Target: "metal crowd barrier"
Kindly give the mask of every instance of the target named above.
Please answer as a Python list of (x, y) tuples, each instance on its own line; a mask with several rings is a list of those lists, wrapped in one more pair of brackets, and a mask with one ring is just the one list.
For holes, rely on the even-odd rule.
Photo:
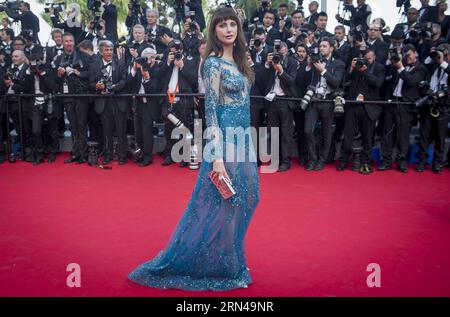
[[(7, 155), (9, 156), (12, 151), (12, 147), (10, 138), (9, 119), (9, 111), (8, 98), (12, 97), (17, 98), (19, 114), (19, 130), (22, 160), (24, 157), (24, 145), (22, 107), (22, 98), (45, 97), (47, 94), (5, 94), (4, 96), (0, 96), (0, 98), (4, 98), (6, 112), (7, 134)], [(133, 99), (133, 106), (136, 106), (136, 97), (167, 97), (167, 94), (104, 94), (106, 95), (81, 93), (79, 94), (64, 94), (58, 93), (53, 95), (56, 99), (73, 98), (100, 98), (128, 97)], [(352, 104), (398, 105), (412, 105), (412, 103), (392, 101), (366, 101), (346, 100), (345, 105)], [(204, 94), (194, 93), (177, 94), (178, 97), (195, 97), (204, 98)], [(276, 100), (301, 101), (303, 98), (293, 97), (278, 97), (277, 95)], [(316, 98), (312, 98), (310, 102), (333, 103), (333, 100), (325, 100)], [(259, 96), (251, 95), (250, 98), (255, 99), (264, 99), (264, 96)]]

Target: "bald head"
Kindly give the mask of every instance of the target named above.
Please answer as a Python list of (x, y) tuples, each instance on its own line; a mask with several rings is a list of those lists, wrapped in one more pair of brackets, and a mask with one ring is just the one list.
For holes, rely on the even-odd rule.
[(14, 65), (18, 66), (24, 63), (26, 58), (26, 57), (23, 51), (19, 50), (14, 50), (12, 54), (12, 61)]

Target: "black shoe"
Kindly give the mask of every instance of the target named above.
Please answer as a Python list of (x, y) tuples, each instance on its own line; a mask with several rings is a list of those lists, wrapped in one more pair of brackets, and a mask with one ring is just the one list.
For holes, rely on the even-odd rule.
[(377, 169), (380, 171), (384, 171), (392, 169), (392, 167), (391, 163), (382, 162), (378, 167)]
[(145, 167), (152, 164), (153, 163), (153, 159), (151, 158), (145, 158), (137, 165), (140, 167)]
[(314, 169), (314, 162), (310, 161), (309, 160), (305, 168), (306, 171), (313, 171)]
[(123, 159), (119, 159), (119, 165), (125, 165), (127, 163), (127, 159), (121, 158)]
[(317, 162), (314, 167), (315, 172), (316, 171), (320, 171), (324, 169), (324, 162)]
[(183, 161), (179, 163), (179, 166), (183, 168), (184, 167), (188, 167), (189, 166), (189, 162), (185, 162)]
[(33, 162), (33, 166), (36, 166), (44, 162), (43, 158), (41, 157), (43, 156), (38, 155)]
[(48, 163), (52, 163), (56, 161), (56, 154), (54, 153), (50, 153), (48, 159)]
[(398, 170), (403, 173), (407, 173), (408, 171), (406, 165), (406, 163), (404, 162), (398, 162), (397, 165), (397, 170)]
[(0, 155), (0, 164), (4, 162), (5, 161), (4, 156)]
[(167, 156), (161, 165), (166, 166), (173, 164), (174, 162), (170, 156), (168, 156), (168, 158)]
[(424, 172), (425, 170), (425, 163), (421, 162), (419, 162), (416, 168), (416, 171), (419, 172)]
[(110, 164), (112, 160), (112, 158), (110, 157), (104, 157), (102, 164), (105, 165)]
[(281, 163), (278, 169), (278, 172), (282, 172), (286, 171), (290, 169), (290, 164), (286, 163), (282, 163), (282, 165)]
[(300, 166), (307, 166), (305, 165), (309, 162), (308, 161), (305, 157), (301, 157), (303, 158), (300, 158), (299, 163)]
[(79, 158), (75, 156), (71, 156), (71, 157), (65, 160), (64, 161), (65, 164), (73, 163), (78, 161)]
[(88, 162), (87, 158), (79, 158), (77, 162), (75, 163), (78, 164), (84, 164)]
[(346, 165), (348, 165), (347, 162), (341, 161), (339, 161), (339, 163), (337, 167), (337, 171), (345, 171), (343, 170), (347, 169), (348, 166)]
[(360, 169), (359, 172), (364, 175), (367, 175), (372, 173), (373, 171), (370, 165), (368, 164), (363, 164)]
[(433, 162), (432, 167), (432, 171), (437, 174), (441, 174), (441, 165), (439, 163), (435, 162)]

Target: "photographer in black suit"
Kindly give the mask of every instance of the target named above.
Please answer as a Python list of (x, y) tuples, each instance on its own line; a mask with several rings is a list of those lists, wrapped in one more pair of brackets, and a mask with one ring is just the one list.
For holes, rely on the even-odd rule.
[(14, 20), (21, 21), (21, 30), (31, 30), (33, 34), (32, 35), (34, 43), (39, 43), (38, 34), (40, 29), (39, 24), (39, 19), (34, 13), (30, 11), (30, 4), (26, 2), (21, 1), (19, 7), (20, 14), (6, 7), (5, 11), (8, 16)]
[(71, 3), (68, 8), (67, 17), (65, 21), (61, 21), (60, 18), (59, 12), (55, 12), (55, 8), (52, 6), (49, 7), (48, 10), (53, 27), (64, 31), (65, 32), (73, 34), (77, 44), (83, 31), (81, 22), (78, 21), (79, 5), (75, 3)]
[[(305, 114), (305, 131), (309, 160), (306, 167), (307, 171), (317, 170), (316, 171), (322, 170), (329, 153), (332, 139), (332, 129), (334, 114), (334, 107), (333, 103), (316, 101), (307, 106)], [(307, 90), (314, 95), (319, 99), (328, 100), (333, 100), (333, 94), (341, 87), (345, 74), (345, 63), (340, 60), (333, 58), (333, 54), (335, 47), (335, 41), (329, 38), (322, 38), (320, 45), (320, 56), (314, 57), (312, 61), (314, 66), (311, 83)], [(323, 141), (319, 151), (319, 156), (316, 152), (316, 145), (314, 133), (316, 123), (319, 118), (322, 123), (322, 133)]]
[[(299, 63), (297, 70), (296, 79), (296, 88), (298, 95), (302, 97), (306, 94), (307, 88), (311, 82), (312, 70), (312, 66), (311, 61), (308, 54), (308, 49), (305, 44), (299, 43), (296, 47), (296, 54), (294, 55), (297, 59)], [(306, 165), (308, 158), (308, 151), (306, 142), (305, 131), (305, 111), (301, 110), (297, 108), (294, 112), (295, 130), (297, 138), (297, 146), (299, 158), (300, 165)]]
[(104, 137), (104, 143), (103, 164), (109, 164), (113, 158), (113, 131), (116, 131), (118, 138), (118, 147), (119, 165), (124, 165), (127, 161), (127, 149), (128, 143), (126, 133), (126, 125), (128, 106), (128, 102), (127, 98), (121, 98), (119, 94), (124, 90), (126, 83), (126, 65), (116, 59), (113, 58), (114, 47), (111, 41), (100, 41), (99, 52), (102, 58), (100, 62), (92, 65), (89, 75), (89, 85), (92, 92), (95, 92), (104, 97), (99, 97), (94, 100), (96, 113), (101, 115)]
[(43, 132), (44, 119), (47, 119), (50, 141), (49, 147), (50, 153), (47, 161), (51, 163), (56, 160), (56, 156), (59, 150), (58, 119), (62, 117), (63, 113), (61, 103), (57, 106), (54, 95), (58, 88), (55, 81), (55, 73), (51, 69), (47, 68), (43, 61), (34, 56), (33, 57), (26, 72), (31, 78), (33, 85), (33, 89), (32, 93), (37, 94), (43, 94), (47, 96), (37, 96), (31, 99), (32, 117), (33, 155), (33, 165), (37, 165), (43, 163), (44, 149)]
[[(31, 123), (32, 115), (29, 98), (22, 98), (21, 103), (22, 109), (21, 113), (22, 117), (22, 125), (20, 124), (19, 105), (19, 99), (16, 97), (11, 97), (7, 99), (10, 115), (17, 133), (19, 135), (23, 137), (23, 144), (20, 145), (24, 148), (25, 157), (21, 158), (31, 163), (33, 160), (32, 152)], [(3, 78), (3, 82), (6, 90), (6, 94), (32, 93), (32, 82), (31, 77), (26, 74), (26, 72), (29, 66), (23, 51), (15, 50), (12, 54), (12, 68), (8, 70)]]
[[(143, 160), (139, 162), (139, 167), (144, 167), (153, 163), (153, 121), (156, 121), (160, 115), (159, 98), (137, 97), (137, 106), (135, 110), (135, 117), (136, 141), (138, 146), (143, 152)], [(128, 80), (131, 84), (131, 93), (138, 94), (156, 94), (160, 92), (159, 86), (160, 76), (160, 62), (156, 60), (156, 50), (147, 47), (142, 53), (140, 58), (136, 59), (131, 70)]]
[[(58, 85), (58, 92), (64, 94), (64, 93), (73, 94), (86, 93), (88, 84), (89, 70), (88, 64), (85, 58), (75, 48), (75, 41), (73, 35), (66, 32), (63, 36), (63, 44), (64, 52), (56, 58), (54, 64), (57, 76), (56, 81)], [(72, 149), (71, 157), (64, 162), (71, 163), (76, 162), (81, 164), (87, 162), (87, 153), (88, 149), (87, 142), (87, 113), (88, 111), (86, 98), (63, 98), (62, 101), (66, 110), (69, 121), (73, 144)]]
[[(170, 112), (183, 123), (193, 135), (194, 119), (194, 101), (192, 97), (178, 97), (177, 93), (192, 93), (196, 91), (198, 83), (198, 70), (196, 61), (193, 59), (189, 59), (184, 55), (182, 43), (178, 40), (173, 40), (169, 45), (169, 51), (167, 57), (161, 67), (160, 72), (164, 75), (161, 79), (162, 92), (168, 95), (167, 100), (163, 103), (162, 114), (165, 119), (165, 128), (166, 146), (164, 152), (165, 160), (161, 165), (169, 165), (174, 163), (171, 154), (172, 148), (176, 141), (171, 138), (171, 134), (175, 126), (168, 118)], [(181, 161), (179, 167), (187, 167), (190, 163), (186, 161)]]
[[(417, 113), (414, 104), (420, 97), (419, 83), (425, 79), (427, 71), (426, 67), (419, 62), (417, 51), (413, 45), (409, 44), (403, 47), (403, 58), (398, 57), (394, 60), (391, 60), (392, 64), (395, 69), (393, 76), (394, 87), (392, 94), (394, 102), (392, 105), (388, 105), (384, 110), (383, 121), (383, 130), (381, 142), (381, 150), (382, 162), (378, 169), (382, 171), (391, 169), (393, 149), (397, 136), (397, 169), (403, 173), (407, 173), (406, 163), (409, 146), (409, 141), (410, 131), (415, 117)], [(411, 103), (411, 105), (395, 105), (395, 101)]]
[(118, 37), (117, 28), (118, 14), (117, 9), (115, 5), (111, 3), (111, 0), (102, 0), (103, 4), (104, 12), (103, 10), (102, 18), (105, 22), (105, 35), (110, 38), (111, 38), (113, 43), (117, 42)]
[(147, 9), (145, 14), (146, 20), (146, 24), (143, 24), (145, 30), (150, 42), (154, 45), (158, 54), (166, 53), (165, 52), (167, 49), (167, 43), (163, 41), (164, 35), (168, 35), (169, 37), (173, 37), (172, 31), (168, 28), (162, 25), (158, 24), (159, 16), (158, 10), (154, 9)]
[(253, 38), (249, 42), (249, 47), (252, 59), (256, 65), (264, 65), (266, 61), (268, 53), (273, 51), (273, 47), (268, 45), (266, 42), (267, 37), (263, 28), (256, 28), (253, 33)]
[(268, 121), (270, 126), (279, 128), (281, 137), (280, 148), (279, 166), (278, 171), (281, 172), (286, 171), (290, 168), (292, 151), (294, 142), (293, 141), (294, 128), (293, 123), (293, 110), (296, 106), (296, 102), (278, 99), (276, 97), (296, 97), (295, 82), (298, 62), (296, 60), (288, 56), (288, 48), (286, 43), (279, 41), (275, 41), (274, 52), (269, 53), (265, 65), (267, 82), (266, 91), (266, 99), (271, 101), (268, 110)]
[[(430, 85), (431, 90), (428, 94), (429, 96), (432, 91), (433, 97), (419, 108), (420, 122), (419, 163), (415, 171), (424, 172), (427, 158), (427, 151), (430, 144), (434, 141), (432, 171), (439, 174), (446, 161), (445, 150), (445, 140), (448, 127), (449, 117), (449, 101), (445, 93), (448, 88), (449, 75), (446, 71), (449, 66), (450, 44), (443, 44), (431, 50), (430, 57), (433, 61), (430, 65), (428, 75), (426, 80)], [(435, 99), (438, 94), (442, 94), (442, 96)]]
[[(337, 171), (342, 171), (347, 168), (347, 164), (353, 151), (353, 141), (358, 128), (362, 136), (363, 153), (362, 154), (362, 165), (360, 171), (363, 174), (368, 174), (372, 172), (371, 163), (371, 153), (373, 145), (373, 136), (376, 122), (381, 114), (381, 106), (372, 104), (348, 104), (345, 106), (344, 135)], [(376, 61), (375, 51), (368, 49), (364, 59), (354, 58), (351, 64), (350, 75), (351, 84), (349, 88), (348, 95), (348, 100), (369, 101), (380, 101), (380, 89), (384, 83), (385, 71), (385, 67)]]
[(363, 31), (367, 31), (368, 27), (367, 21), (369, 20), (372, 13), (372, 10), (369, 5), (365, 4), (366, 0), (357, 0), (357, 7), (353, 6), (353, 0), (345, 0), (344, 5), (344, 10), (351, 13), (351, 16), (349, 20), (343, 19), (338, 13), (336, 16), (337, 21), (342, 24), (349, 26), (352, 29), (357, 26), (361, 26)]

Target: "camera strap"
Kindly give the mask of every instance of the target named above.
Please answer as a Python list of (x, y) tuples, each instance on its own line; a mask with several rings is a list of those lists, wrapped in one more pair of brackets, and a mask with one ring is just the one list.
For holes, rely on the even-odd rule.
[(170, 106), (171, 107), (172, 107), (175, 101), (177, 92), (179, 87), (179, 85), (177, 82), (175, 89), (174, 88), (174, 92), (172, 95), (169, 88), (167, 89), (167, 93)]

